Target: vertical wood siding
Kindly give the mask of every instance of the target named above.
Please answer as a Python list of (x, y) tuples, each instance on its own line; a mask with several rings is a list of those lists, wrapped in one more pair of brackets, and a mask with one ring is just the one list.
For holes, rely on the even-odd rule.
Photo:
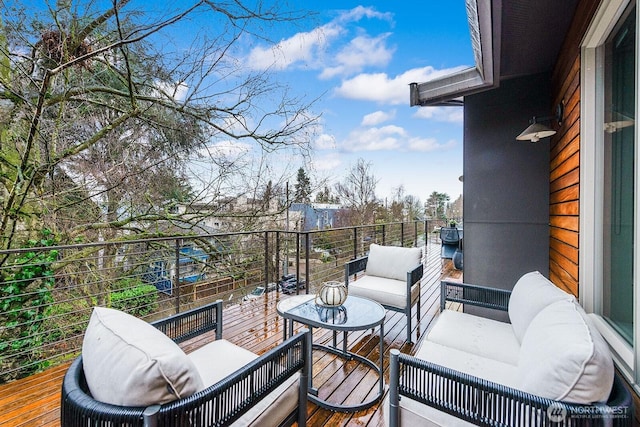
[(562, 103), (564, 107), (564, 118), (557, 134), (551, 139), (550, 152), (550, 243), (549, 275), (551, 280), (561, 288), (578, 296), (579, 260), (579, 235), (580, 149), (580, 43), (600, 1), (598, 0), (584, 0), (579, 2), (574, 19), (566, 37), (552, 77), (553, 98), (553, 106)]

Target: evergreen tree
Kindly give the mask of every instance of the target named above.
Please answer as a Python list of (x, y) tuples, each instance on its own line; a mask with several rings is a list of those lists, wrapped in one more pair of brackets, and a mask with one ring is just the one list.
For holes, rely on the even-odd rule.
[(297, 180), (295, 186), (294, 202), (299, 203), (310, 203), (311, 185), (310, 180), (305, 171), (302, 167), (300, 167), (297, 176)]

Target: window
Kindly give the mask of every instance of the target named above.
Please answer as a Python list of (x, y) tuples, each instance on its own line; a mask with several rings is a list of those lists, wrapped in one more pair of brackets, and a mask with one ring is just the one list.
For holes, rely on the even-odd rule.
[(604, 46), (604, 92), (602, 109), (604, 113), (603, 138), (604, 193), (603, 208), (603, 298), (602, 315), (629, 344), (633, 344), (633, 282), (634, 260), (634, 208), (635, 200), (634, 177), (635, 161), (634, 124), (636, 91), (635, 90), (635, 9), (627, 11), (607, 40)]
[(640, 199), (637, 194), (640, 177), (639, 162), (638, 131), (635, 121), (638, 110), (638, 40), (637, 25), (639, 18), (635, 0), (610, 0), (602, 2), (584, 38), (581, 54), (580, 146), (580, 301), (586, 310), (595, 314), (594, 321), (611, 347), (619, 369), (634, 383), (640, 384), (640, 340), (640, 296), (638, 279), (640, 275), (640, 251), (636, 250), (634, 243), (640, 241)]

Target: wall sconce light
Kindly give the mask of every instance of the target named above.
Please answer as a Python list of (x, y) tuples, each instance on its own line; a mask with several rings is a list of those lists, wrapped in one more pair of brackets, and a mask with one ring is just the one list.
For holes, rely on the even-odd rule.
[(557, 131), (539, 122), (550, 122), (553, 120), (557, 121), (558, 126), (562, 123), (563, 117), (563, 104), (559, 103), (556, 108), (556, 114), (542, 117), (534, 117), (530, 120), (530, 124), (521, 134), (516, 137), (517, 140), (524, 141), (528, 141), (532, 143), (538, 142), (540, 139), (552, 136)]

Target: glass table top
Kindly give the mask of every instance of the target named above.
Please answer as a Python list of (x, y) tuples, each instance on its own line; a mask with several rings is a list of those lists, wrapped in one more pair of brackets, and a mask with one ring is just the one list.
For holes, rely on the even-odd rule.
[(285, 318), (316, 327), (320, 327), (335, 330), (360, 330), (376, 326), (382, 323), (385, 317), (385, 310), (381, 305), (374, 301), (364, 298), (349, 295), (342, 306), (336, 307), (328, 307), (316, 304), (314, 296), (305, 295), (292, 297), (279, 303), (277, 310), (279, 314)]

